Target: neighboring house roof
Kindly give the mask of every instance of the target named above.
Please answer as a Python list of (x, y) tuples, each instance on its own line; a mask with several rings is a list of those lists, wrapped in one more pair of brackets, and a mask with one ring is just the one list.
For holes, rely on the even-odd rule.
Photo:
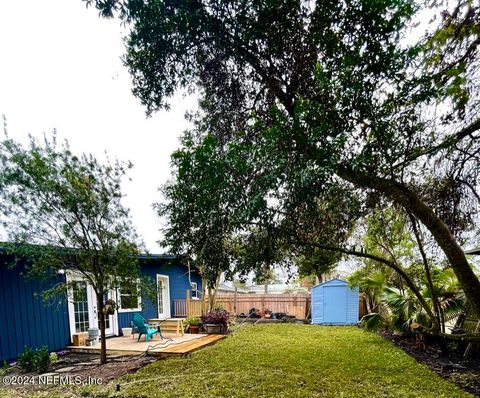
[[(270, 294), (282, 294), (285, 292), (291, 292), (292, 290), (295, 292), (307, 293), (308, 289), (297, 284), (269, 284), (267, 292)], [(248, 287), (250, 293), (264, 293), (264, 285), (252, 285)]]
[(476, 248), (465, 251), (465, 254), (473, 255), (477, 255), (480, 254), (480, 247)]
[(177, 258), (177, 256), (172, 254), (154, 254), (140, 253), (138, 256), (139, 259), (157, 259), (172, 260)]
[[(230, 286), (224, 283), (220, 283), (217, 290), (220, 292), (234, 293), (235, 292), (235, 288), (234, 286)], [(249, 292), (248, 289), (243, 288), (241, 287), (237, 287), (237, 293), (247, 293)]]

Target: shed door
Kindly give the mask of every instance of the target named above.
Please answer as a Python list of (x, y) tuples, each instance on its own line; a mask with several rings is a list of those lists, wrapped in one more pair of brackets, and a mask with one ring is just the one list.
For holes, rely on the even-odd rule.
[(347, 296), (346, 287), (342, 286), (324, 286), (324, 323), (346, 323), (347, 319)]

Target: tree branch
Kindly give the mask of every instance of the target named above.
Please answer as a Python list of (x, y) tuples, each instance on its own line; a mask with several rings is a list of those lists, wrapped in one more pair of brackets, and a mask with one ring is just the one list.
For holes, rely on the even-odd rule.
[(367, 252), (326, 245), (317, 243), (297, 241), (291, 244), (308, 245), (320, 248), (326, 250), (336, 251), (341, 253), (374, 260), (384, 264), (391, 268), (402, 277), (407, 285), (416, 297), (434, 325), (439, 329), (439, 325), (435, 316), (418, 289), (408, 275), (402, 268), (391, 261), (382, 257)]
[(405, 166), (409, 163), (419, 158), (427, 155), (431, 156), (443, 149), (445, 149), (461, 141), (468, 136), (469, 136), (479, 130), (480, 130), (480, 118), (479, 118), (458, 132), (448, 137), (438, 144), (428, 148), (425, 148), (412, 154), (402, 161), (392, 166), (393, 171), (394, 170)]

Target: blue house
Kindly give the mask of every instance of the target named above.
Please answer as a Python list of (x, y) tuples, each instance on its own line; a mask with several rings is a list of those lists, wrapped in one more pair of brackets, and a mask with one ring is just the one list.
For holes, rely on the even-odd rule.
[[(15, 359), (23, 351), (25, 346), (36, 348), (47, 344), (50, 351), (59, 351), (71, 344), (73, 334), (86, 331), (89, 327), (98, 327), (96, 300), (92, 286), (80, 276), (68, 270), (47, 282), (27, 279), (23, 275), (26, 264), (19, 264), (14, 268), (9, 268), (12, 259), (0, 248), (0, 361)], [(141, 272), (155, 281), (157, 291), (156, 302), (152, 302), (146, 298), (132, 294), (132, 289), (112, 291), (108, 295), (120, 306), (118, 310), (106, 320), (107, 336), (119, 336), (122, 328), (129, 327), (134, 314), (139, 313), (145, 318), (169, 318), (174, 316), (173, 300), (185, 299), (186, 289), (201, 291), (201, 276), (196, 272), (189, 273), (187, 268), (176, 257), (167, 255), (140, 255)], [(66, 297), (53, 299), (47, 303), (42, 300), (39, 293), (67, 280), (77, 282)]]
[(349, 325), (358, 323), (359, 313), (359, 297), (358, 288), (353, 289), (349, 287), (348, 283), (339, 279), (333, 279), (315, 286), (312, 289), (311, 297), (312, 303), (312, 324), (341, 325)]

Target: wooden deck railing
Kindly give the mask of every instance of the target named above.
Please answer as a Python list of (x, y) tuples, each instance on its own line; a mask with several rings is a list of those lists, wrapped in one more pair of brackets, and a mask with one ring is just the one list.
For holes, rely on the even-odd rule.
[(202, 316), (202, 300), (195, 300), (189, 299), (191, 300), (181, 299), (173, 299), (174, 307), (174, 317), (187, 317)]
[(174, 308), (174, 317), (187, 317), (186, 300), (184, 299), (175, 299), (173, 300)]

